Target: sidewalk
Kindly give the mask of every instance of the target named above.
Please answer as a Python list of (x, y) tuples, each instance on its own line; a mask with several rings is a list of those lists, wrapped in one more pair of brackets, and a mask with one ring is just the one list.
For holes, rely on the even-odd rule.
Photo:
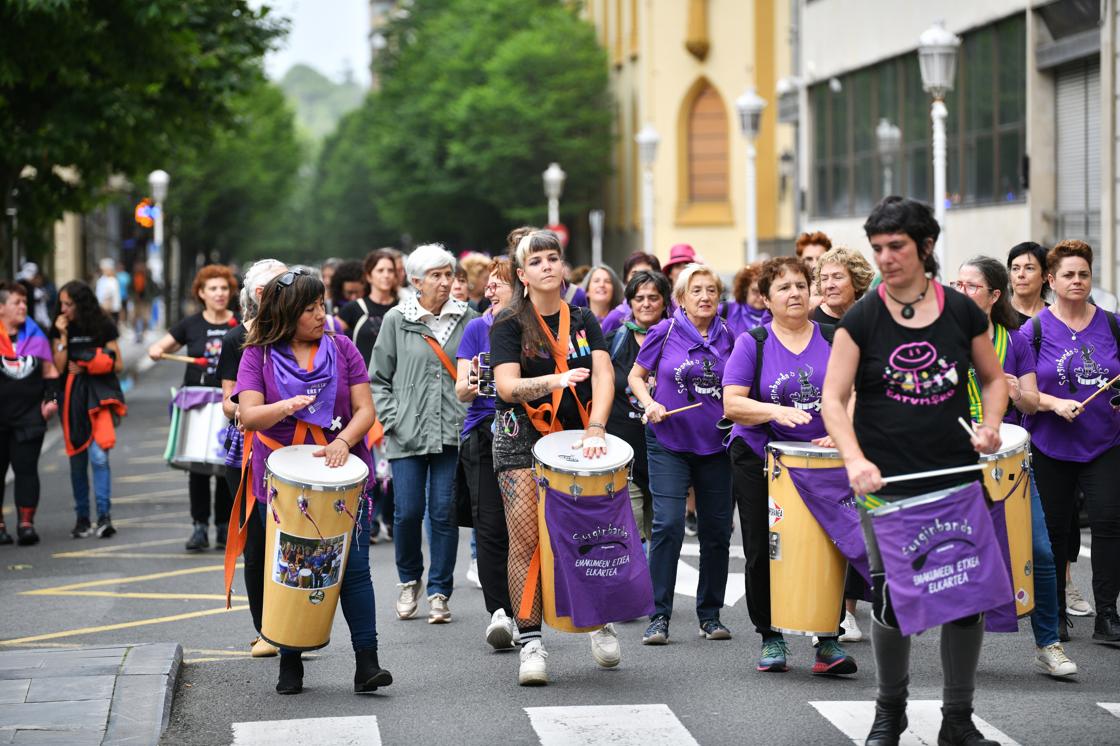
[(20, 650), (0, 651), (0, 744), (64, 744), (71, 746), (122, 744), (136, 745), (157, 744), (168, 723), (175, 686), (182, 664), (182, 649), (177, 642), (64, 650)]

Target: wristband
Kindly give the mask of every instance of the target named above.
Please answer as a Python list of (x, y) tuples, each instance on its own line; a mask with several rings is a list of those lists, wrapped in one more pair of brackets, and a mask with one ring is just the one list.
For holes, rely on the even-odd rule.
[(345, 444), (347, 445), (348, 449), (352, 448), (353, 446), (345, 439), (340, 435), (336, 435), (336, 440), (340, 440)]
[(586, 429), (598, 428), (599, 429), (605, 430), (605, 426), (601, 423), (597, 422), (589, 422)]

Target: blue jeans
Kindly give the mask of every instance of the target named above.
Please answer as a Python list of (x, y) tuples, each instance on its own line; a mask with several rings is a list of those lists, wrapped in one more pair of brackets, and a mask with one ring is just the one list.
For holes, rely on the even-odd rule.
[(89, 482), (88, 467), (92, 464), (95, 499), (98, 517), (109, 516), (111, 512), (111, 474), (108, 453), (92, 441), (87, 449), (70, 457), (70, 474), (76, 514), (78, 518), (90, 519), (89, 498)]
[(427, 588), (427, 595), (440, 594), (450, 598), (453, 587), (453, 576), (459, 535), (452, 488), (458, 457), (458, 448), (445, 445), (441, 454), (407, 457), (392, 460), (395, 500), (394, 525), (394, 547), (399, 580), (404, 583), (422, 580), (423, 573), (422, 530), (426, 513), (429, 520), (428, 530), (431, 558)]
[(1065, 612), (1060, 608), (1057, 590), (1057, 572), (1040, 496), (1032, 471), (1030, 478), (1031, 495), (1033, 554), (1032, 562), (1034, 583), (1035, 609), (1031, 616), (1031, 623), (1036, 645), (1042, 647), (1058, 642), (1059, 614)]
[(696, 593), (697, 616), (700, 622), (718, 619), (724, 601), (728, 572), (730, 538), (732, 530), (732, 501), (730, 467), (727, 454), (723, 452), (705, 456), (668, 450), (661, 446), (649, 427), (646, 434), (653, 513), (652, 537), (650, 542), (649, 561), (654, 591), (655, 615), (672, 616), (678, 560), (683, 542), (687, 492), (690, 485), (694, 488), (700, 550), (699, 581)]

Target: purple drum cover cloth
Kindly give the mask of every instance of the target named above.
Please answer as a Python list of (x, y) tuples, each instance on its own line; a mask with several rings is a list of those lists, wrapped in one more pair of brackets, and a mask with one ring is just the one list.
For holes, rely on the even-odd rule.
[(869, 585), (871, 581), (866, 546), (862, 532), (857, 505), (844, 467), (819, 468), (786, 467), (783, 463), (781, 467), (787, 469), (798, 493), (810, 512), (841, 553)]
[(1010, 579), (980, 484), (975, 482), (949, 492), (939, 499), (882, 513), (872, 512), (872, 524), (879, 546), (891, 601), (903, 635), (912, 635), (945, 623), (986, 611), (1012, 597)]
[(195, 409), (213, 403), (222, 401), (222, 391), (218, 388), (193, 386), (180, 388), (176, 393), (172, 401), (173, 406), (185, 411)]
[(558, 615), (570, 617), (577, 627), (593, 627), (616, 621), (625, 621), (650, 614), (654, 611), (652, 582), (630, 503), (628, 488), (611, 496), (572, 496), (547, 487), (545, 498), (545, 519), (549, 544), (553, 552), (555, 607)]
[[(985, 628), (987, 632), (1008, 633), (1018, 632), (1018, 624), (1016, 604), (1013, 595), (1007, 602), (999, 604), (988, 610), (985, 615)], [(989, 510), (995, 534), (1006, 569), (1007, 576), (1013, 587), (1014, 580), (1011, 565), (1010, 551), (1007, 530), (1005, 509), (1006, 501), (1001, 501), (992, 504)]]

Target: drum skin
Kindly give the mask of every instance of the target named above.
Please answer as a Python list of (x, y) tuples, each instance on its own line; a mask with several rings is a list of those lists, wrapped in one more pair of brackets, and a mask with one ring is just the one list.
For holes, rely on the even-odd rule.
[[(837, 635), (840, 622), (847, 561), (810, 512), (799, 495), (786, 467), (813, 469), (844, 467), (835, 449), (814, 448), (805, 443), (770, 443), (767, 448), (767, 464), (769, 504), (771, 628), (778, 632), (802, 635)], [(775, 452), (781, 453), (781, 468), (775, 477)], [(797, 455), (803, 449), (817, 451), (812, 455)]]
[[(266, 510), (265, 578), (261, 636), (272, 645), (294, 650), (314, 650), (328, 645), (354, 529), (354, 517), (358, 514), (359, 500), (366, 483), (368, 471), (356, 456), (351, 455), (347, 467), (356, 460), (363, 467), (361, 478), (340, 486), (320, 458), (317, 466), (308, 467), (305, 461), (300, 463), (301, 484), (273, 473), (274, 459), (282, 458), (294, 449), (318, 450), (319, 446), (290, 446), (276, 451), (269, 457), (266, 483), (270, 491), (276, 490), (271, 503), (280, 522), (274, 521), (272, 509)], [(298, 578), (296, 588), (274, 581), (279, 564), (281, 534), (310, 543), (320, 542), (319, 532), (326, 540), (342, 537), (341, 560), (336, 581), (322, 588), (307, 588), (311, 576), (304, 574)], [(307, 499), (307, 511), (320, 531), (300, 511), (297, 501), (301, 495)], [(335, 502), (343, 500), (347, 510), (335, 510)]]
[(1029, 468), (1030, 464), (1029, 435), (1024, 428), (1005, 423), (999, 428), (1003, 447), (998, 453), (980, 458), (986, 465), (982, 475), (986, 494), (994, 501), (1004, 501), (1005, 517), (1017, 616), (1021, 618), (1034, 611), (1032, 518)]

